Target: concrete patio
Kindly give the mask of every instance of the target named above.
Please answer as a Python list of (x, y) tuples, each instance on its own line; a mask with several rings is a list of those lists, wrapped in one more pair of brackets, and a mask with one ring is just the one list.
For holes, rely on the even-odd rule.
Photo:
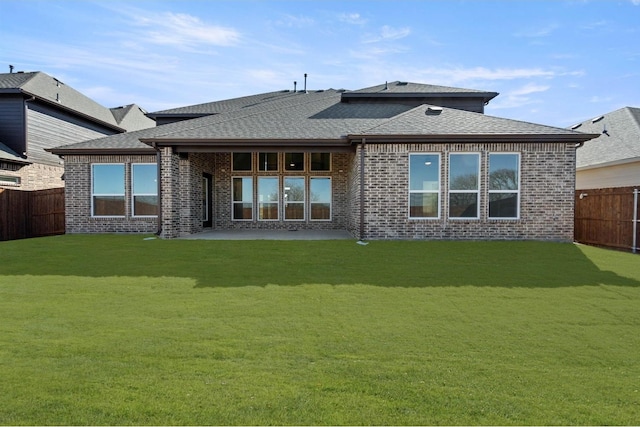
[(345, 230), (243, 230), (213, 230), (209, 229), (199, 233), (179, 236), (180, 239), (197, 240), (293, 240), (341, 240), (356, 239), (351, 235)]

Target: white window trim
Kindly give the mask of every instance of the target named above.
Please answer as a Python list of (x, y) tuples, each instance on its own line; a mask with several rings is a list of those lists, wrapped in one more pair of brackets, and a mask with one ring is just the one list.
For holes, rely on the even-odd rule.
[[(127, 188), (126, 179), (126, 163), (116, 163), (91, 163), (90, 169), (91, 179), (91, 197), (90, 195), (91, 203), (91, 218), (125, 218), (127, 209), (126, 204), (126, 186)], [(94, 193), (94, 166), (108, 166), (113, 165), (123, 166), (123, 175), (124, 185), (122, 194), (110, 193)], [(115, 196), (122, 197), (125, 204), (124, 209), (124, 213), (121, 215), (95, 215), (94, 199), (96, 195), (99, 196), (105, 196), (110, 197)]]
[[(480, 208), (481, 170), (482, 154), (478, 152), (450, 152), (448, 158), (447, 195), (448, 219), (455, 220), (480, 220)], [(451, 157), (458, 155), (478, 155), (477, 168), (477, 188), (474, 190), (451, 190)], [(471, 194), (476, 193), (476, 216), (472, 217), (455, 217), (451, 216), (451, 211), (450, 194)]]
[[(408, 169), (408, 195), (407, 206), (408, 218), (411, 220), (423, 220), (427, 221), (432, 220), (437, 220), (441, 219), (442, 207), (442, 166), (442, 157), (441, 153), (435, 152), (420, 152), (416, 153), (409, 153), (407, 169)], [(410, 185), (411, 179), (410, 172), (411, 156), (415, 155), (434, 155), (438, 157), (438, 162), (439, 166), (438, 171), (438, 190), (411, 190)], [(434, 217), (415, 217), (411, 216), (411, 194), (436, 194), (438, 198), (438, 214)]]
[[(283, 213), (280, 208), (280, 179), (276, 176), (265, 175), (257, 176), (256, 191), (256, 198), (255, 202), (256, 210), (256, 217), (258, 221), (263, 222), (276, 222), (280, 221), (280, 218)], [(275, 180), (277, 184), (276, 186), (278, 193), (276, 202), (260, 202), (259, 198), (260, 194), (260, 179), (271, 179)], [(265, 204), (263, 203), (275, 204), (277, 208), (278, 216), (276, 219), (264, 219), (260, 218), (260, 210), (261, 204)]]
[[(231, 179), (231, 220), (241, 222), (250, 222), (254, 220), (255, 214), (255, 180), (250, 176), (245, 175), (243, 176), (232, 176)], [(246, 202), (240, 201), (234, 201), (234, 179), (243, 179), (248, 177), (252, 182), (252, 189), (251, 202), (252, 206), (251, 208), (252, 214), (250, 219), (243, 218), (239, 219), (234, 218), (235, 204), (241, 204)]]
[[(333, 217), (333, 184), (331, 176), (310, 176), (309, 179), (309, 220), (313, 222), (331, 222)], [(312, 219), (312, 205), (315, 203), (320, 204), (324, 204), (324, 202), (313, 202), (311, 199), (311, 182), (315, 179), (328, 179), (331, 192), (329, 203), (329, 219)]]
[[(497, 221), (510, 220), (519, 220), (521, 211), (521, 157), (522, 157), (520, 152), (489, 152), (487, 156), (487, 201), (486, 206), (488, 219)], [(490, 190), (490, 159), (491, 155), (517, 155), (517, 190)], [(493, 194), (513, 194), (515, 193), (517, 197), (517, 204), (516, 208), (517, 212), (515, 217), (491, 217), (489, 213), (490, 195)]]
[[(306, 221), (307, 217), (307, 212), (306, 205), (308, 197), (307, 192), (307, 179), (303, 176), (288, 175), (283, 177), (282, 184), (282, 217), (285, 222), (297, 222)], [(300, 179), (303, 181), (304, 197), (303, 201), (288, 202), (285, 200), (286, 192), (286, 187), (285, 187), (287, 179)], [(303, 209), (303, 218), (287, 219), (286, 216), (286, 203), (298, 204), (302, 205)]]
[(136, 194), (134, 191), (135, 176), (134, 171), (134, 166), (139, 165), (152, 165), (157, 167), (157, 163), (132, 163), (131, 166), (131, 207), (132, 217), (137, 218), (155, 218), (159, 215), (135, 215), (135, 196), (154, 196), (158, 197), (157, 182), (156, 183), (156, 193), (146, 193)]

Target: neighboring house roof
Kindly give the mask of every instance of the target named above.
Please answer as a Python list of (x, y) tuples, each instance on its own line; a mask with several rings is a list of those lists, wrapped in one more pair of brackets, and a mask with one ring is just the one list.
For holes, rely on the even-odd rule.
[(31, 163), (2, 143), (0, 141), (0, 161), (5, 161), (13, 163), (29, 164)]
[(19, 72), (17, 73), (0, 74), (0, 93), (19, 93), (33, 97), (61, 109), (69, 111), (121, 132), (127, 130), (119, 126), (115, 118), (109, 109), (101, 105), (57, 79), (42, 72)]
[(417, 139), (442, 142), (453, 141), (524, 141), (581, 142), (596, 136), (565, 129), (494, 117), (456, 109), (422, 105), (417, 107), (390, 102), (350, 103), (342, 102), (345, 91), (329, 89), (324, 91), (294, 92), (280, 92), (253, 96), (253, 103), (246, 102), (248, 97), (208, 104), (211, 108), (230, 108), (225, 112), (159, 126), (153, 128), (55, 148), (49, 151), (58, 154), (115, 152), (125, 150), (129, 152), (149, 151), (149, 145), (172, 144), (190, 150), (206, 147), (228, 150), (239, 149), (248, 150), (268, 144), (295, 147), (311, 146), (337, 148), (346, 147), (363, 138), (393, 142), (409, 139)]
[(118, 125), (130, 131), (148, 128), (155, 126), (155, 121), (147, 116), (147, 113), (142, 108), (135, 104), (131, 104), (129, 105), (112, 108), (110, 110)]
[(481, 97), (487, 102), (497, 96), (498, 92), (491, 92), (479, 90), (459, 88), (426, 84), (407, 82), (396, 81), (344, 93), (346, 98), (352, 98), (367, 97), (375, 94), (376, 97), (386, 96), (389, 97), (409, 97), (413, 96), (418, 97)]
[(614, 111), (574, 125), (571, 129), (600, 135), (595, 139), (585, 142), (584, 146), (577, 150), (577, 169), (588, 169), (596, 167), (609, 166), (637, 161), (640, 161), (640, 108), (625, 107)]

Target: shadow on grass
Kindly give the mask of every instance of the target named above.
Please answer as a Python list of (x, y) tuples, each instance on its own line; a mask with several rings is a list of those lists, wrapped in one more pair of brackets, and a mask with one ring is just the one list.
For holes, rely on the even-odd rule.
[[(364, 247), (348, 240), (324, 241), (226, 241), (145, 240), (143, 236), (119, 235), (67, 235), (0, 243), (0, 275), (52, 275), (98, 277), (124, 276), (137, 277), (185, 277), (195, 279), (198, 288), (215, 287), (264, 286), (271, 284), (287, 286), (306, 284), (363, 284), (388, 287), (417, 287), (472, 286), (550, 288), (557, 287), (607, 285), (638, 287), (640, 281), (616, 274), (615, 256), (610, 271), (601, 270), (574, 244), (542, 242), (375, 241)], [(619, 253), (620, 258), (634, 255)]]

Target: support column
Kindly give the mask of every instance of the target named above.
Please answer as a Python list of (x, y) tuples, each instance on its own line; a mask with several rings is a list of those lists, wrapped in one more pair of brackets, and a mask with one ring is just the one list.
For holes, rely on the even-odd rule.
[(175, 238), (179, 236), (180, 232), (180, 191), (179, 184), (180, 180), (179, 165), (179, 156), (173, 153), (172, 147), (163, 147), (161, 150), (161, 173), (162, 199), (161, 203), (162, 213), (161, 219), (162, 223), (162, 229), (161, 238)]

